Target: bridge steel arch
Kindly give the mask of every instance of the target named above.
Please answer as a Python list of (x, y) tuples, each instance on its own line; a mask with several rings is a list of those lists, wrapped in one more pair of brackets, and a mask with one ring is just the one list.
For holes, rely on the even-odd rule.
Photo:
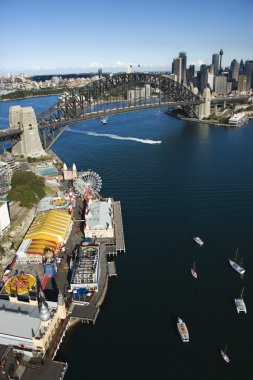
[[(108, 96), (116, 89), (122, 89), (122, 96), (124, 96), (123, 90), (139, 87), (149, 84), (151, 88), (158, 91), (158, 102), (152, 106), (160, 107), (168, 105), (180, 105), (190, 117), (198, 117), (194, 107), (204, 102), (200, 98), (183, 85), (169, 78), (168, 76), (157, 73), (137, 73), (121, 73), (112, 75), (95, 80), (78, 89), (70, 90), (62, 95), (57, 103), (37, 116), (41, 135), (45, 148), (47, 145), (47, 141), (54, 141), (61, 132), (61, 129), (72, 121), (83, 120), (91, 118), (102, 117), (102, 111), (98, 112), (91, 111), (91, 107), (95, 105), (100, 106), (104, 113), (109, 112), (110, 114), (124, 112), (136, 109), (140, 109), (140, 103), (134, 100), (134, 104), (125, 100), (125, 105), (119, 108), (114, 108), (114, 113), (110, 107), (106, 110), (106, 106), (112, 104), (104, 99)], [(145, 108), (149, 108), (152, 104), (148, 103)], [(142, 110), (146, 105), (142, 104)]]

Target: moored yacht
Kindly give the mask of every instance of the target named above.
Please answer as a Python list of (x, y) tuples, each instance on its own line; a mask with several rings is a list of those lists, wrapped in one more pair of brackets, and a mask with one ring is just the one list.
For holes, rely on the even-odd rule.
[(221, 354), (224, 360), (228, 363), (230, 362), (230, 360), (226, 353), (227, 349), (227, 345), (224, 351), (222, 350), (221, 349)]
[(205, 243), (199, 238), (200, 237), (195, 236), (193, 236), (193, 240), (201, 246)]
[(237, 273), (241, 274), (241, 275), (245, 273), (245, 269), (238, 264), (234, 261), (230, 259), (228, 259), (231, 266)]
[(177, 328), (181, 338), (183, 342), (189, 342), (189, 333), (185, 323), (184, 323), (182, 319), (178, 317)]
[(235, 299), (235, 303), (236, 307), (238, 313), (242, 312), (247, 313), (247, 311), (245, 303), (242, 297), (243, 297), (243, 292), (244, 288), (243, 287), (240, 297), (241, 298)]
[(197, 275), (195, 261), (194, 262), (193, 267), (191, 269), (191, 273), (194, 278), (195, 278), (199, 277)]

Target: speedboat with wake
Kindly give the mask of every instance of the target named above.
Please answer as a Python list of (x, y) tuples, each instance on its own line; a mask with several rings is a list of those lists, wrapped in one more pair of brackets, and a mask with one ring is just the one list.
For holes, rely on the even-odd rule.
[(189, 333), (186, 325), (181, 318), (178, 317), (177, 328), (181, 338), (183, 342), (189, 342)]

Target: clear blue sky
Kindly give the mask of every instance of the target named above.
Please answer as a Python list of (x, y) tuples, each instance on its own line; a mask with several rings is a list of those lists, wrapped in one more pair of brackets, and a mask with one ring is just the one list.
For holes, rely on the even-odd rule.
[(224, 0), (203, 1), (199, 0), (156, 0), (151, 3), (147, 0), (109, 0), (105, 1), (65, 0), (0, 0), (0, 74), (13, 71), (48, 72), (96, 71), (100, 66), (104, 70), (120, 71), (125, 70), (127, 65), (140, 65), (143, 70), (159, 69), (163, 70), (170, 69), (172, 60), (181, 51), (187, 51), (187, 65), (194, 62), (210, 63), (212, 54), (223, 48), (224, 52), (223, 59), (224, 65), (229, 64), (233, 58), (253, 59), (253, 0), (242, 0), (235, 2)]

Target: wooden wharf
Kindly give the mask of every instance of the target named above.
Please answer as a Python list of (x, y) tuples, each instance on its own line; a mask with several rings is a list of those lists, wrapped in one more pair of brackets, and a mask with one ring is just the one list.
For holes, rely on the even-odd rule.
[(120, 201), (115, 201), (113, 202), (114, 214), (114, 226), (115, 234), (116, 248), (116, 252), (119, 253), (125, 253), (125, 245), (123, 228), (123, 224), (121, 210), (121, 205)]
[(109, 277), (116, 276), (117, 276), (116, 267), (115, 261), (111, 261), (107, 263), (108, 267), (108, 275)]

